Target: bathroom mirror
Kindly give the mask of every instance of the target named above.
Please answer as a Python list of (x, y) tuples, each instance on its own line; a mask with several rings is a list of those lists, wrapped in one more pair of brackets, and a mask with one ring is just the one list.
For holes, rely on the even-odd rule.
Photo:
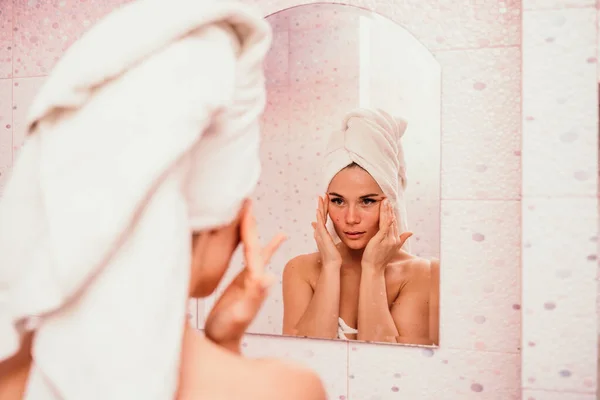
[[(440, 215), (441, 69), (433, 55), (404, 28), (373, 12), (341, 4), (314, 4), (287, 9), (267, 17), (274, 31), (273, 44), (265, 64), (267, 83), (267, 104), (262, 123), (262, 177), (253, 198), (262, 241), (266, 241), (279, 231), (290, 237), (271, 261), (269, 269), (277, 278), (258, 317), (250, 328), (249, 333), (426, 345), (438, 345)], [(360, 260), (362, 250), (378, 230), (384, 189), (368, 165), (377, 165), (379, 179), (395, 181), (405, 200), (396, 200), (388, 215), (396, 218), (399, 236), (403, 223), (412, 234), (403, 248), (408, 249), (385, 268), (372, 267), (373, 273), (367, 273)], [(316, 221), (318, 196), (325, 196), (327, 172), (336, 179), (336, 193), (327, 200), (330, 224), (336, 219), (336, 232), (343, 237), (337, 247), (344, 261), (340, 269), (326, 270), (330, 280), (326, 281), (319, 255), (296, 257), (317, 252), (312, 223)], [(345, 175), (333, 173), (324, 165), (331, 134), (342, 131), (342, 142), (353, 132), (354, 147), (366, 161), (358, 168), (343, 169)], [(346, 114), (358, 108), (381, 111), (387, 124), (378, 135), (392, 135), (384, 144), (374, 145), (375, 135), (357, 117), (344, 122)], [(237, 252), (224, 281), (215, 295), (198, 302), (198, 324), (200, 328), (216, 297), (241, 268), (241, 251)], [(398, 179), (398, 150), (393, 150), (389, 168), (382, 164), (382, 147), (393, 149), (400, 142), (405, 166), (403, 179)], [(380, 150), (365, 155), (360, 152), (374, 146)], [(381, 245), (370, 252), (371, 256), (383, 253)], [(353, 147), (341, 142), (332, 147)], [(320, 305), (331, 309), (332, 318)], [(405, 211), (395, 212), (403, 202)], [(318, 325), (317, 320), (327, 324), (327, 328)]]

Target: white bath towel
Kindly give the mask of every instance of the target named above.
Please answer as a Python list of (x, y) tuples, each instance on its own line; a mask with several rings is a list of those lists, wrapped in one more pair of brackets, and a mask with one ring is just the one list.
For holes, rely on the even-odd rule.
[[(399, 225), (400, 233), (408, 231), (408, 226), (404, 192), (407, 184), (405, 160), (401, 140), (407, 128), (407, 122), (400, 118), (393, 117), (388, 113), (379, 109), (361, 109), (352, 110), (344, 117), (341, 129), (333, 132), (328, 142), (324, 158), (323, 173), (324, 191), (337, 173), (353, 162), (357, 164), (368, 172), (378, 184), (389, 200), (395, 211)], [(329, 219), (328, 228), (335, 241), (340, 241)], [(405, 242), (403, 249), (410, 252), (410, 239)]]
[(349, 326), (341, 317), (338, 317), (338, 334), (337, 338), (340, 339), (344, 340), (348, 340), (347, 336), (345, 335), (353, 334), (357, 334), (358, 330)]
[(141, 0), (126, 5), (102, 20), (69, 49), (47, 80), (30, 109), (27, 137), (0, 202), (0, 361), (16, 353), (25, 330), (36, 330), (32, 353), (34, 361), (26, 395), (26, 399), (106, 400), (173, 399), (177, 388), (179, 360), (188, 292), (192, 231), (221, 226), (233, 220), (244, 198), (251, 194), (260, 174), (258, 118), (265, 104), (263, 60), (272, 40), (269, 26), (255, 10), (234, 2)]

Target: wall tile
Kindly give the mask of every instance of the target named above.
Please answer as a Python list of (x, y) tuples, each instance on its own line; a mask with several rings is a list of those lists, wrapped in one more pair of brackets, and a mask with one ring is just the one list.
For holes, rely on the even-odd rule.
[(597, 400), (596, 396), (593, 394), (576, 393), (562, 392), (564, 391), (558, 392), (526, 389), (522, 391), (522, 400)]
[(440, 53), (436, 55), (441, 65), (443, 77), (442, 84), (442, 199), (489, 199), (510, 200), (519, 199), (521, 174), (520, 167), (521, 160), (520, 143), (520, 96), (521, 92), (520, 73), (520, 49), (514, 48), (488, 49)]
[(519, 356), (515, 354), (507, 354), (488, 352), (459, 351), (444, 349), (433, 350), (426, 348), (351, 343), (348, 360), (349, 383), (347, 396), (351, 400), (368, 400), (417, 399), (422, 400), (459, 399), (520, 400), (519, 369)]
[(14, 66), (13, 74), (17, 77), (25, 77), (45, 75), (49, 73), (55, 64), (69, 46), (102, 17), (125, 1), (119, 0), (102, 1), (98, 0), (83, 1), (73, 0), (14, 0), (14, 44), (13, 48)]
[(598, 127), (597, 123), (598, 103), (596, 44), (597, 38), (595, 25), (596, 9), (566, 9), (562, 10), (526, 12), (523, 21), (524, 32), (523, 85), (523, 196), (597, 196)]
[(515, 354), (519, 352), (521, 311), (520, 300), (521, 289), (520, 282), (520, 258), (519, 254), (520, 232), (520, 204), (514, 201), (454, 201), (442, 200), (441, 254), (440, 277), (441, 285), (440, 304), (440, 345), (445, 348), (473, 350), (482, 350)]
[(12, 80), (8, 79), (0, 79), (0, 197), (4, 187), (9, 176), (12, 165), (12, 147), (13, 140), (12, 136), (14, 127), (12, 111)]
[(12, 77), (12, 72), (13, 52), (12, 48), (13, 30), (13, 0), (0, 0), (0, 78), (8, 78)]
[(596, 6), (596, 0), (522, 0), (522, 5), (523, 9), (527, 11), (532, 10), (544, 10), (555, 9), (578, 8), (588, 8)]
[(536, 199), (524, 201), (523, 206), (523, 334), (523, 384), (526, 388), (586, 392), (592, 392), (596, 389), (597, 347), (596, 281), (597, 267), (598, 212), (596, 199)]

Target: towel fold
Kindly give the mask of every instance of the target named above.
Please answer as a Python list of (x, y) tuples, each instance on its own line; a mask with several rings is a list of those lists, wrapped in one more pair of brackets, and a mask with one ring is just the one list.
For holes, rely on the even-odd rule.
[(99, 22), (68, 50), (46, 81), (30, 109), (26, 139), (0, 201), (0, 361), (14, 355), (26, 330), (36, 331), (32, 352), (34, 362), (27, 390), (27, 399), (158, 399), (173, 399), (176, 393), (190, 272), (191, 232), (214, 228), (231, 222), (256, 185), (260, 172), (258, 119), (265, 105), (265, 94), (262, 64), (271, 42), (270, 27), (254, 9), (235, 2), (141, 0), (126, 5)]
[[(368, 172), (378, 184), (391, 203), (398, 219), (400, 232), (406, 232), (408, 228), (404, 191), (407, 185), (405, 160), (401, 140), (407, 128), (407, 122), (400, 118), (395, 118), (383, 110), (359, 108), (351, 111), (344, 117), (341, 129), (333, 132), (328, 142), (324, 158), (323, 173), (323, 181), (325, 190), (338, 172), (354, 162)], [(339, 240), (330, 220), (327, 227), (335, 241)], [(410, 244), (407, 239), (402, 249), (410, 252)]]

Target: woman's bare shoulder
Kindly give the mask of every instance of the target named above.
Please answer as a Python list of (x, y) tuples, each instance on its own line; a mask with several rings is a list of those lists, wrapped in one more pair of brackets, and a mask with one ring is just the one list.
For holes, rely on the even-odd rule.
[[(315, 372), (303, 366), (285, 361), (273, 359), (263, 359), (261, 360), (251, 360), (255, 365), (257, 376), (256, 382), (263, 392), (255, 398), (266, 399), (280, 399), (282, 395), (288, 400), (327, 400), (327, 393), (321, 380)], [(263, 382), (259, 382), (262, 378)]]
[(439, 260), (435, 259), (428, 259), (406, 253), (401, 260), (390, 265), (386, 273), (389, 279), (402, 286), (410, 282), (419, 282), (428, 281), (433, 268), (439, 267)]
[(319, 252), (303, 254), (297, 256), (288, 261), (284, 269), (284, 273), (303, 276), (303, 277), (307, 277), (315, 273), (319, 266)]
[[(199, 399), (212, 399), (235, 400), (243, 398), (249, 399), (276, 400), (283, 398), (294, 399), (326, 400), (326, 394), (322, 383), (317, 374), (303, 366), (276, 359), (253, 359), (241, 356), (224, 349), (202, 336), (195, 340), (193, 350), (196, 354), (182, 370), (182, 379), (178, 400)], [(216, 364), (220, 368), (213, 368)], [(231, 386), (232, 381), (237, 384)]]

